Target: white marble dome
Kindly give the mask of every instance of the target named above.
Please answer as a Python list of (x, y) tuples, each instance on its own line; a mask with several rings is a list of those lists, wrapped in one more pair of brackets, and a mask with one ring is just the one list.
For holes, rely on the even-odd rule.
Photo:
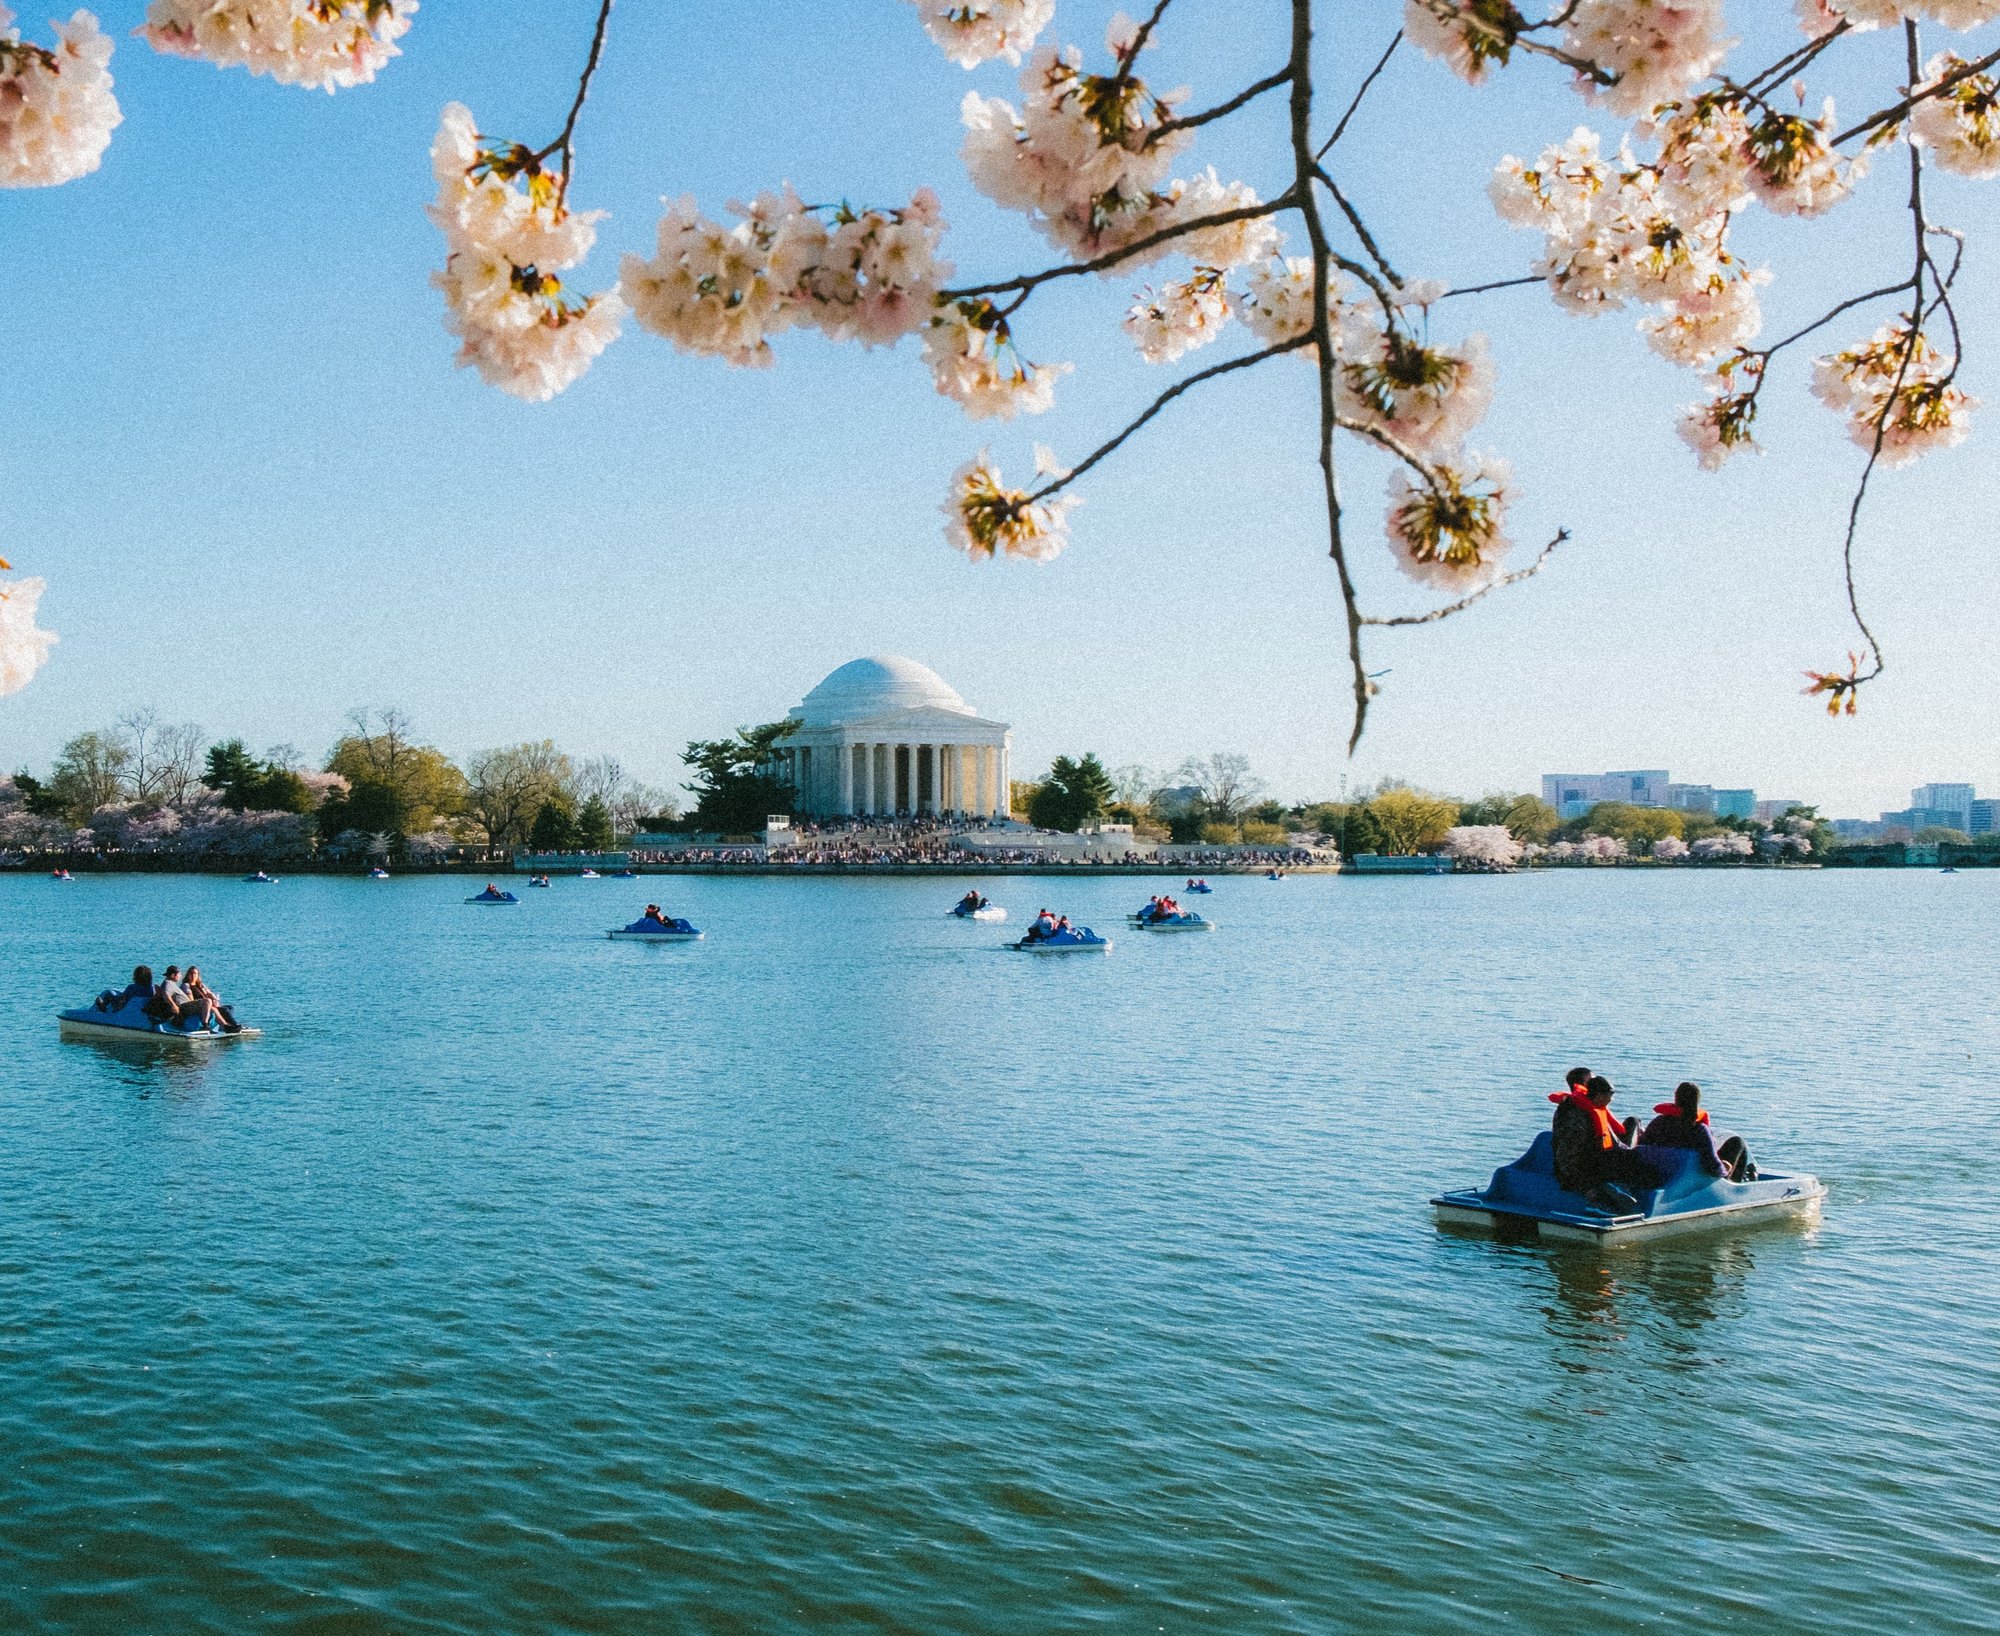
[(874, 719), (898, 711), (927, 708), (971, 717), (975, 712), (941, 677), (921, 663), (900, 656), (871, 656), (844, 663), (808, 692), (793, 715), (806, 727), (829, 727), (848, 722)]

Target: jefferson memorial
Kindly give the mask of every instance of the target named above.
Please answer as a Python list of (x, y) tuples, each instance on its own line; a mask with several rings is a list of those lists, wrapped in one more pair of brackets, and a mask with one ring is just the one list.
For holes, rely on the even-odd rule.
[(775, 750), (776, 770), (795, 784), (800, 812), (810, 816), (953, 814), (1004, 817), (1008, 805), (1010, 731), (1007, 724), (980, 718), (936, 672), (908, 658), (884, 656), (857, 659), (835, 669), (787, 714), (795, 729)]

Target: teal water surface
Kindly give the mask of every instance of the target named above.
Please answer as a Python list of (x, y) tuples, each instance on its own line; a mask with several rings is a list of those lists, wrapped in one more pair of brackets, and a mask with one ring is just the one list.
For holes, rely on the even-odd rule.
[[(116, 1633), (1141, 1632), (1991, 1631), (2000, 1620), (2000, 1248), (1994, 973), (2000, 873), (1597, 872), (1433, 879), (1218, 880), (1212, 936), (1141, 937), (1121, 921), (1157, 885), (1140, 880), (675, 879), (564, 881), (509, 910), (465, 907), (476, 880), (0, 878), (0, 1062), (0, 1630)], [(1638, 1113), (1689, 1075), (1768, 1165), (1817, 1171), (1831, 1188), (1824, 1224), (1606, 1252), (1441, 1235), (1425, 1200), (1518, 1154), (1573, 1061), (1608, 1071)], [(54, 1019), (141, 960), (195, 962), (267, 1034), (201, 1055), (59, 1043)], [(941, 912), (971, 882), (1024, 918), (1045, 901), (1117, 936), (1112, 955), (1031, 959)], [(658, 948), (605, 940), (650, 897), (709, 929), (706, 943)]]

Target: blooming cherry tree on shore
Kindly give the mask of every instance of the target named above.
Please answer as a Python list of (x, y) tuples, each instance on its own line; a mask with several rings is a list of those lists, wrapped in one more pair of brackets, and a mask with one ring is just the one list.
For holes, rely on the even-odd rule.
[[(1038, 446), (1035, 477), (1016, 482), (982, 449), (946, 485), (946, 540), (973, 557), (1045, 560), (1064, 548), (1080, 480), (1207, 381), (1283, 359), (1313, 372), (1326, 539), (1344, 611), (1356, 742), (1375, 690), (1362, 658), (1368, 628), (1433, 623), (1540, 571), (1567, 532), (1517, 564), (1509, 523), (1517, 499), (1508, 460), (1477, 438), (1498, 384), (1484, 337), (1456, 322), (1462, 298), (1539, 283), (1560, 310), (1585, 317), (1634, 308), (1645, 345), (1703, 380), (1677, 431), (1706, 470), (1755, 449), (1760, 399), (1777, 363), (1811, 338), (1810, 388), (1863, 451), (1840, 556), (1860, 646), (1843, 669), (1808, 672), (1809, 691), (1846, 714), (1884, 661), (1855, 589), (1854, 552), (1870, 478), (1965, 437), (1976, 401), (1957, 383), (1963, 338), (1953, 296), (1964, 237), (1929, 216), (1926, 174), (2000, 175), (2000, 51), (1978, 35), (2000, 19), (2000, 0), (1797, 0), (1795, 41), (1769, 62), (1737, 65), (1726, 0), (1566, 0), (1538, 19), (1510, 0), (1403, 0), (1401, 22), (1348, 97), (1329, 110), (1320, 80), (1355, 28), (1315, 52), (1315, 27), (1335, 14), (1327, 0), (1266, 0), (1290, 21), (1286, 55), (1261, 78), (1197, 107), (1190, 92), (1155, 90), (1141, 70), (1176, 0), (1115, 18), (1097, 50), (1057, 37), (1057, 0), (903, 0), (946, 57), (969, 72), (1015, 75), (965, 92), (963, 161), (978, 192), (1031, 224), (1055, 259), (1024, 272), (958, 278), (936, 195), (920, 187), (907, 202), (808, 204), (780, 181), (716, 214), (672, 190), (650, 254), (624, 252), (615, 286), (586, 293), (571, 287), (604, 216), (571, 201), (579, 121), (605, 50), (613, 0), (600, 0), (574, 99), (556, 137), (539, 147), (484, 132), (463, 105), (444, 108), (432, 152), (443, 259), (434, 276), (461, 362), (504, 391), (539, 402), (570, 388), (631, 319), (681, 353), (742, 366), (769, 366), (790, 329), (888, 349), (911, 337), (937, 390), (973, 420), (1004, 422), (1048, 411), (1068, 364), (1035, 357), (1022, 332), (1036, 293), (1073, 276), (1121, 285), (1107, 311), (1146, 362), (1167, 368), (1242, 331), (1243, 347), (1175, 379), (1095, 447), (1067, 463)], [(1341, 181), (1351, 129), (1395, 53), (1408, 46), (1475, 87), (1504, 74), (1549, 76), (1551, 97), (1580, 96), (1587, 124), (1556, 113), (1539, 154), (1499, 156), (1487, 188), (1500, 218), (1536, 237), (1529, 270), (1454, 289), (1407, 273)], [(151, 0), (137, 33), (156, 49), (327, 92), (368, 83), (405, 48), (415, 0)], [(111, 43), (86, 11), (58, 27), (55, 48), (24, 44), (0, 8), (0, 183), (53, 186), (96, 169), (119, 117), (108, 71)], [(1739, 255), (1731, 236), (1747, 210), (1811, 224), (1891, 168), (1907, 178), (1908, 271), (1766, 341), (1762, 303), (1776, 275)], [(1381, 522), (1395, 566), (1446, 601), (1419, 614), (1369, 614), (1356, 590), (1336, 460), (1341, 437), (1367, 443), (1393, 461)], [(1271, 197), (1197, 160), (1203, 130), (1278, 92), (1287, 106)], [(0, 692), (23, 685), (52, 640), (32, 626), (39, 581), (0, 582)], [(1876, 79), (1875, 107), (1845, 119), (1808, 81), (1836, 64)]]

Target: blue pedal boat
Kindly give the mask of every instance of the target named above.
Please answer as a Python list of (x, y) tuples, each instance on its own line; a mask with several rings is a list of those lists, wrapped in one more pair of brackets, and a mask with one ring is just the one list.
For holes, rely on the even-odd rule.
[(684, 941), (702, 940), (706, 934), (683, 918), (667, 917), (659, 920), (640, 919), (623, 927), (609, 930), (606, 935), (609, 939), (653, 942)]
[(480, 893), (463, 899), (466, 904), (487, 906), (516, 904), (520, 901), (513, 892), (497, 891), (490, 887)]
[(1441, 1224), (1491, 1231), (1525, 1230), (1541, 1237), (1620, 1244), (1694, 1231), (1739, 1227), (1783, 1218), (1816, 1219), (1827, 1191), (1813, 1175), (1761, 1171), (1757, 1180), (1739, 1183), (1708, 1175), (1692, 1152), (1669, 1150), (1673, 1167), (1662, 1188), (1637, 1193), (1638, 1211), (1614, 1215), (1559, 1185), (1554, 1175), (1552, 1134), (1544, 1130), (1521, 1158), (1495, 1171), (1487, 1187), (1443, 1193), (1431, 1200)]
[(192, 1023), (186, 1026), (158, 1022), (145, 1015), (145, 1000), (132, 999), (119, 1009), (99, 1009), (92, 1005), (58, 1012), (61, 1037), (151, 1043), (215, 1043), (261, 1037), (261, 1030), (246, 1026), (233, 1031)]

